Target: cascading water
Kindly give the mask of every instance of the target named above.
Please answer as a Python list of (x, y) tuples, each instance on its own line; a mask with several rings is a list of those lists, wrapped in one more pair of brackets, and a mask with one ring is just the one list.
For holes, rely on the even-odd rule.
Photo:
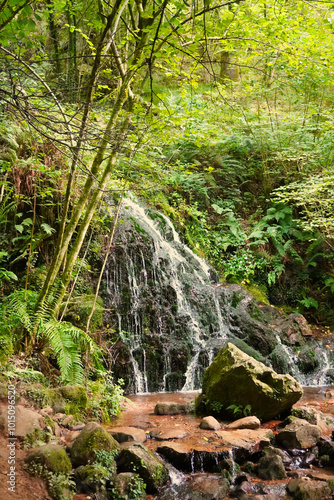
[[(223, 286), (207, 263), (182, 243), (172, 223), (166, 216), (144, 206), (132, 199), (125, 199), (123, 203), (121, 221), (116, 233), (115, 244), (110, 254), (104, 282), (104, 301), (114, 313), (114, 325), (121, 340), (120, 351), (114, 372), (116, 376), (125, 379), (127, 392), (139, 393), (176, 390), (191, 391), (200, 388), (203, 372), (228, 339), (239, 339), (267, 356), (279, 344), (279, 358), (284, 358), (290, 372), (305, 384), (307, 378), (301, 375), (290, 348), (283, 344), (271, 327), (258, 321), (247, 308), (251, 307), (252, 299), (239, 285)], [(322, 353), (319, 357), (321, 366), (328, 368), (328, 360)], [(272, 359), (274, 370), (278, 368)]]

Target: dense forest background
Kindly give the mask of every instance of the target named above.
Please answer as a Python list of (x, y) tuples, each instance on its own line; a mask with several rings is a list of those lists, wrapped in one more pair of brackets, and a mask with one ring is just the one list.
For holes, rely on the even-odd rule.
[(334, 5), (330, 2), (293, 0), (212, 2), (164, 0), (67, 1), (4, 0), (0, 6), (0, 265), (1, 322), (0, 331), (1, 360), (4, 364), (13, 352), (37, 357), (46, 372), (56, 366), (65, 381), (81, 381), (83, 372), (82, 354), (89, 351), (98, 364), (103, 357), (103, 337), (114, 326), (103, 324), (103, 307), (98, 297), (100, 276), (119, 218), (119, 201), (130, 191), (171, 218), (184, 241), (216, 268), (222, 281), (241, 283), (261, 300), (283, 308), (285, 312), (299, 311), (325, 332), (334, 327), (334, 225), (333, 112), (334, 64), (333, 39)]

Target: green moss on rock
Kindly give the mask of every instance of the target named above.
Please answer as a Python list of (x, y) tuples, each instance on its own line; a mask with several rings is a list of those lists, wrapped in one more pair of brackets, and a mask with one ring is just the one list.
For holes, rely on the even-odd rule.
[(279, 375), (271, 369), (239, 350), (235, 345), (228, 343), (218, 354), (204, 374), (202, 389), (202, 394), (196, 404), (196, 409), (203, 413), (210, 403), (221, 404), (220, 416), (228, 416), (227, 407), (233, 405), (242, 408), (250, 405), (252, 414), (264, 420), (268, 420), (289, 410), (295, 402), (299, 400), (303, 393), (302, 388), (295, 379), (288, 375)]
[(81, 465), (85, 465), (89, 463), (93, 463), (95, 461), (97, 452), (102, 450), (118, 452), (119, 448), (118, 444), (106, 430), (98, 424), (94, 422), (92, 422), (86, 425), (74, 442), (71, 449), (71, 459), (73, 466), (77, 467)]
[(33, 450), (26, 457), (25, 461), (28, 466), (28, 471), (34, 465), (41, 465), (45, 469), (51, 472), (58, 474), (69, 474), (72, 468), (71, 463), (65, 451), (60, 445), (49, 444)]
[(143, 480), (147, 486), (147, 491), (148, 493), (156, 491), (160, 487), (167, 482), (169, 475), (168, 470), (164, 464), (149, 450), (144, 445), (136, 443), (123, 448), (117, 460), (118, 466), (118, 470), (121, 472), (132, 472), (136, 471)]

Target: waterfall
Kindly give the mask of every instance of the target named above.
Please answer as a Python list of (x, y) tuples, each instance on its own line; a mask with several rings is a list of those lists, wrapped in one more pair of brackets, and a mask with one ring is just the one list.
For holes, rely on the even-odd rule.
[[(304, 383), (313, 382), (313, 378), (300, 375), (297, 363), (297, 357), (268, 326), (262, 326), (246, 312), (246, 320), (240, 319), (239, 303), (251, 304), (253, 299), (238, 285), (223, 286), (215, 276), (214, 272), (205, 261), (182, 243), (178, 234), (168, 217), (129, 198), (122, 201), (121, 220), (115, 235), (115, 244), (111, 250), (105, 275), (103, 297), (111, 316), (109, 323), (113, 325), (120, 339), (118, 361), (115, 367), (116, 376), (125, 380), (127, 392), (141, 393), (184, 390), (191, 391), (199, 389), (204, 371), (227, 340), (239, 337), (257, 349), (261, 342), (247, 332), (257, 328), (270, 336), (275, 336), (281, 354), (286, 360), (289, 372)], [(327, 353), (319, 354), (322, 382), (326, 380), (326, 372), (330, 365)], [(246, 296), (239, 299), (240, 294)]]

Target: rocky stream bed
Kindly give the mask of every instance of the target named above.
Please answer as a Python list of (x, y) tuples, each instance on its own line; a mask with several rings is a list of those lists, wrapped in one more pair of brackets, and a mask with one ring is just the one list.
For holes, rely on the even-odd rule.
[[(292, 411), (297, 418), (285, 421), (273, 420), (261, 424), (256, 417), (250, 416), (233, 422), (208, 420), (209, 428), (202, 428), (202, 419), (192, 413), (193, 402), (198, 393), (165, 393), (130, 396), (126, 402), (119, 419), (102, 427), (97, 423), (82, 424), (73, 422), (69, 416), (61, 413), (56, 414), (49, 408), (39, 410), (31, 409), (23, 398), (19, 404), (20, 424), (17, 430), (20, 440), (35, 428), (45, 427), (45, 416), (54, 422), (50, 444), (25, 451), (17, 445), (17, 487), (15, 495), (8, 492), (5, 481), (0, 482), (0, 499), (46, 500), (50, 498), (41, 478), (29, 476), (23, 466), (41, 458), (50, 447), (67, 470), (72, 470), (76, 483), (76, 493), (73, 500), (116, 498), (133, 498), (125, 493), (124, 484), (135, 473), (142, 477), (147, 485), (147, 499), (164, 500), (176, 499), (189, 500), (202, 500), (237, 498), (244, 500), (308, 499), (312, 500), (333, 498), (332, 487), (334, 476), (334, 390), (329, 387), (313, 388), (305, 388), (303, 397), (294, 407)], [(110, 449), (110, 444), (117, 449), (116, 461), (109, 466), (113, 468), (114, 488), (119, 488), (115, 496), (104, 496), (101, 490), (101, 480), (96, 475), (90, 478), (86, 474), (94, 458), (94, 453), (85, 455), (80, 446), (84, 436), (100, 433), (98, 449)], [(7, 440), (1, 437), (0, 470), (3, 476), (7, 475), (8, 459)], [(4, 415), (7, 408), (3, 405), (1, 409)], [(7, 430), (2, 426), (4, 437)]]

